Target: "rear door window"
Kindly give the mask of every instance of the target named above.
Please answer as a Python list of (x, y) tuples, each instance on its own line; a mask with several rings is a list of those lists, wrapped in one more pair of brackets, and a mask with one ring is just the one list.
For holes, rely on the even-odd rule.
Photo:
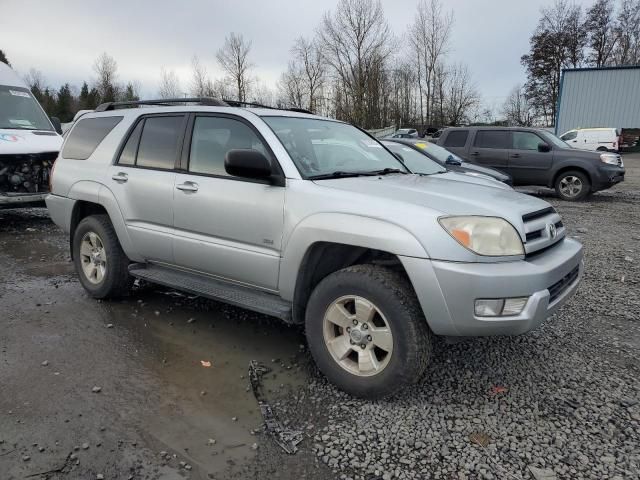
[(478, 148), (503, 149), (509, 149), (508, 133), (507, 131), (493, 130), (479, 130), (476, 134), (474, 146)]
[(181, 142), (182, 134), (184, 130), (184, 116), (168, 116), (148, 117), (144, 120), (135, 165), (141, 167), (160, 169), (173, 169), (175, 164)]
[(447, 136), (444, 142), (444, 146), (449, 147), (465, 147), (468, 136), (468, 130), (452, 130)]
[(122, 116), (110, 116), (108, 117), (101, 117), (81, 119), (72, 129), (65, 143), (62, 154), (62, 157), (66, 159), (85, 160), (90, 157), (101, 142), (123, 118)]

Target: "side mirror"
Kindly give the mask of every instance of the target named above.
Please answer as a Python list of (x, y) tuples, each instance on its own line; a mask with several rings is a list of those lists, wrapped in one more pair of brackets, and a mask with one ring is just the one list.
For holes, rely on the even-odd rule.
[(448, 165), (459, 166), (463, 165), (461, 164), (463, 163), (457, 160), (451, 155), (449, 156), (448, 156), (445, 162)]
[(49, 118), (56, 132), (61, 135), (62, 133), (62, 128), (60, 119), (57, 117), (53, 116)]
[(541, 143), (538, 144), (538, 151), (541, 152), (547, 152), (551, 151), (551, 146), (546, 143), (541, 142)]
[(225, 169), (228, 174), (234, 176), (255, 179), (269, 179), (273, 173), (268, 159), (259, 151), (251, 149), (234, 149), (227, 152), (224, 161)]

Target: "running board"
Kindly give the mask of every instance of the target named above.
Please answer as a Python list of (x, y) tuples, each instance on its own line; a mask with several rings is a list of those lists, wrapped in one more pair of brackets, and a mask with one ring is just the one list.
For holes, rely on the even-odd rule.
[(276, 295), (201, 275), (151, 264), (137, 263), (130, 265), (128, 269), (130, 274), (137, 278), (193, 294), (279, 318), (288, 323), (292, 322), (291, 309), (291, 303), (284, 300)]

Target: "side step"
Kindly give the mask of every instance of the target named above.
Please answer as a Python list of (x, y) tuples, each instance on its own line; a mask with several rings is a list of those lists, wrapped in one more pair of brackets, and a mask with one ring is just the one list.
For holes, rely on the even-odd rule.
[(279, 318), (289, 323), (292, 321), (291, 309), (291, 303), (284, 300), (276, 295), (223, 281), (201, 275), (150, 264), (136, 263), (130, 265), (128, 269), (131, 275), (140, 279), (211, 299), (237, 306)]

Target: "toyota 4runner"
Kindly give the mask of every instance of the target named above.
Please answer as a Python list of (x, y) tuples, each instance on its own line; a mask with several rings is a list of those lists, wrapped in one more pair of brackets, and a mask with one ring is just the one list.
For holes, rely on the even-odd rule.
[(96, 299), (126, 294), (134, 277), (261, 312), (305, 327), (310, 350), (321, 371), (334, 383), (351, 394), (371, 398), (385, 396), (421, 378), (429, 363), (432, 336), (515, 335), (536, 328), (574, 294), (583, 272), (582, 245), (568, 236), (560, 216), (546, 201), (512, 191), (510, 187), (492, 180), (459, 181), (457, 173), (410, 174), (402, 162), (377, 140), (352, 125), (298, 111), (257, 108), (210, 98), (104, 104), (75, 123), (66, 139), (52, 175), (52, 192), (46, 200), (52, 219), (68, 233), (72, 256), (82, 286)]

